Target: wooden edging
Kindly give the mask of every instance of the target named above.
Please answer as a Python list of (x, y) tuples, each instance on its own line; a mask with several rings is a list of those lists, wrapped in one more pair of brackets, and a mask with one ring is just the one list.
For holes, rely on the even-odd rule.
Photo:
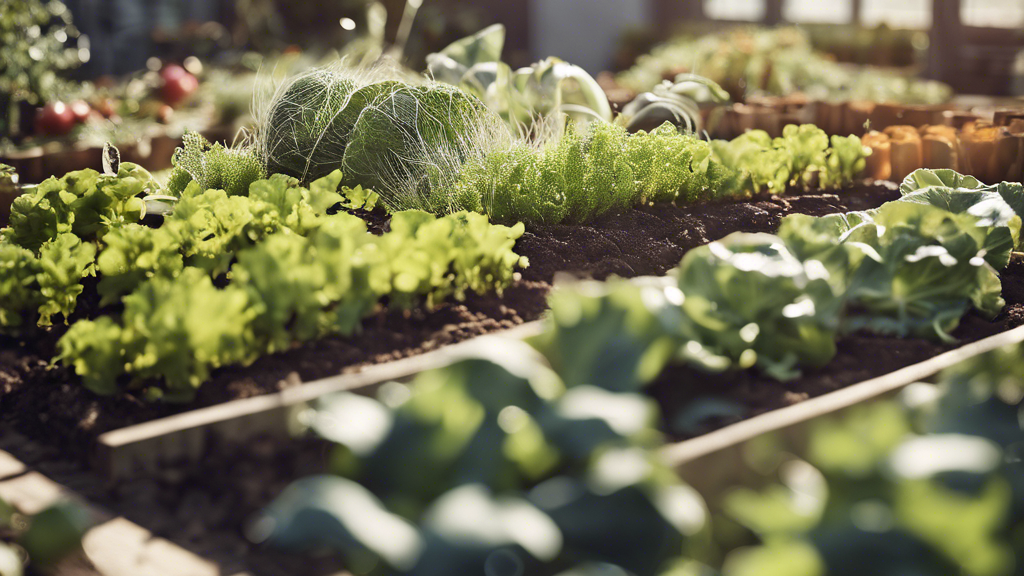
[(703, 493), (715, 494), (725, 485), (735, 485), (743, 474), (745, 450), (749, 442), (779, 433), (788, 445), (801, 444), (806, 440), (806, 425), (817, 418), (838, 412), (864, 402), (891, 394), (909, 385), (929, 378), (946, 369), (977, 355), (1024, 341), (1024, 326), (1022, 326), (955, 349), (927, 360), (878, 377), (748, 419), (704, 435), (664, 447), (661, 452), (667, 462), (686, 480)]
[(81, 550), (54, 567), (52, 573), (97, 574), (101, 576), (225, 576), (215, 564), (153, 534), (128, 520), (87, 503), (84, 498), (36, 471), (32, 470), (9, 453), (0, 450), (0, 498), (22, 513), (32, 515), (60, 502), (69, 501), (86, 511), (91, 526), (83, 536)]
[(359, 372), (336, 376), (288, 388), (277, 393), (234, 401), (191, 411), (107, 432), (99, 436), (92, 463), (99, 473), (111, 479), (129, 477), (141, 473), (156, 471), (161, 464), (174, 461), (195, 461), (202, 457), (212, 433), (219, 438), (237, 442), (259, 435), (289, 435), (294, 411), (302, 408), (309, 402), (327, 394), (343, 391), (370, 393), (380, 384), (390, 381), (408, 379), (424, 371), (449, 365), (477, 340), (498, 335), (509, 338), (525, 339), (542, 332), (543, 321), (535, 321), (506, 330), (447, 346), (438, 350), (378, 365), (370, 366)]

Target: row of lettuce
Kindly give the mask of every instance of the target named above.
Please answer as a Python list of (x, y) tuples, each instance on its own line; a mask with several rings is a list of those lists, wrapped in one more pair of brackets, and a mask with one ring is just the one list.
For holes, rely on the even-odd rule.
[(658, 428), (658, 407), (627, 374), (601, 371), (590, 351), (598, 339), (604, 351), (614, 351), (624, 340), (608, 328), (608, 315), (579, 314), (593, 303), (583, 299), (575, 309), (562, 301), (560, 314), (577, 313), (579, 332), (557, 332), (535, 346), (497, 338), (479, 342), (448, 367), (420, 374), (411, 384), (387, 383), (374, 398), (345, 393), (322, 398), (297, 416), (299, 424), (334, 444), (329, 473), (302, 479), (289, 486), (246, 531), (251, 540), (298, 553), (338, 553), (353, 574), (428, 576), (454, 574), (566, 576), (833, 576), (861, 574), (1008, 576), (1024, 574), (1024, 432), (1019, 415), (1024, 406), (1024, 347), (1019, 344), (979, 356), (942, 374), (938, 384), (912, 384), (899, 399), (864, 405), (812, 422), (808, 446), (798, 456), (785, 451), (782, 437), (761, 437), (747, 449), (747, 479), (759, 487), (725, 486), (708, 502), (670, 470)]
[(784, 218), (777, 235), (737, 233), (689, 252), (668, 277), (584, 283), (577, 290), (557, 292), (552, 296), (552, 361), (571, 383), (609, 380), (609, 386), (631, 389), (658, 376), (667, 362), (683, 362), (711, 372), (754, 367), (779, 380), (796, 378), (804, 368), (825, 366), (836, 354), (836, 339), (855, 331), (954, 342), (951, 333), (969, 310), (993, 319), (1004, 306), (998, 270), (1005, 268), (1019, 245), (1024, 188), (1011, 182), (988, 186), (948, 170), (920, 171), (911, 175), (901, 186), (902, 198), (873, 210), (817, 217), (794, 215)]
[(125, 162), (114, 175), (85, 170), (49, 180), (14, 200), (10, 223), (0, 237), (0, 327), (9, 335), (30, 339), (36, 327), (50, 326), (55, 319), (71, 325), (58, 341), (58, 360), (74, 368), (89, 389), (107, 395), (126, 387), (139, 388), (150, 399), (187, 402), (217, 366), (250, 363), (260, 356), (332, 334), (352, 335), (364, 317), (379, 309), (385, 298), (391, 308), (432, 305), (450, 297), (463, 298), (468, 291), (484, 293), (504, 288), (512, 281), (516, 267), (528, 264), (512, 251), (524, 228), (491, 225), (483, 215), (460, 213), (440, 218), (416, 210), (393, 214), (387, 234), (369, 234), (364, 220), (339, 209), (371, 208), (377, 196), (360, 188), (337, 190), (342, 174), (335, 172), (302, 188), (295, 179), (279, 175), (252, 183), (245, 195), (232, 196), (219, 189), (204, 190), (192, 182), (177, 199), (172, 212), (153, 224), (141, 222), (148, 210), (159, 210), (165, 198), (147, 171)]

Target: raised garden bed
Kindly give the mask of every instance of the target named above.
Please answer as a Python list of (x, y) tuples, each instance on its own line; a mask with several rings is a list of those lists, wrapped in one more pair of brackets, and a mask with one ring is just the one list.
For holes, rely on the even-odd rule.
[[(516, 251), (531, 258), (531, 266), (503, 298), (472, 298), (464, 304), (447, 304), (430, 313), (408, 315), (388, 313), (367, 320), (361, 339), (329, 339), (261, 360), (250, 368), (222, 370), (204, 387), (198, 404), (187, 409), (158, 408), (129, 397), (99, 399), (81, 388), (64, 370), (44, 371), (43, 341), (33, 349), (3, 351), (5, 380), (0, 405), (7, 431), (16, 427), (32, 437), (7, 448), (24, 460), (62, 475), (89, 497), (221, 565), (222, 570), (249, 570), (256, 574), (289, 574), (298, 561), (246, 543), (238, 528), (296, 477), (322, 470), (328, 458), (326, 442), (288, 439), (288, 424), (305, 403), (333, 390), (356, 390), (368, 393), (378, 384), (450, 362), (459, 346), (415, 357), (416, 353), (539, 318), (555, 274), (561, 271), (593, 276), (663, 274), (689, 249), (736, 231), (775, 231), (782, 216), (792, 213), (823, 214), (873, 207), (900, 196), (892, 185), (866, 185), (838, 194), (806, 194), (686, 208), (658, 206), (603, 219), (591, 226), (538, 228), (521, 238)], [(667, 370), (651, 390), (667, 414), (663, 427), (678, 438), (707, 433), (746, 418), (844, 388), (847, 395), (875, 388), (875, 384), (858, 384), (900, 368), (921, 363), (957, 347), (921, 340), (852, 336), (840, 342), (840, 355), (824, 369), (812, 371), (796, 383), (780, 384), (747, 372), (716, 377), (681, 368)], [(1015, 260), (1003, 274), (1007, 310), (993, 323), (969, 315), (954, 334), (964, 344), (1020, 325), (1024, 303), (1020, 280), (1024, 265)], [(680, 410), (702, 395), (724, 406), (694, 429), (672, 430)], [(96, 468), (92, 472), (60, 448), (69, 444), (86, 450)], [(689, 448), (694, 439), (668, 449), (682, 463)], [(339, 569), (335, 561), (308, 570), (326, 574)], [(533, 323), (516, 330), (523, 337), (536, 330)], [(418, 327), (413, 338), (399, 338), (413, 326)], [(697, 384), (681, 395), (683, 380)], [(110, 482), (110, 478), (134, 476), (140, 479)]]
[(5, 341), (1, 366), (6, 377), (0, 390), (2, 412), (43, 434), (86, 448), (97, 435), (122, 427), (192, 409), (278, 391), (291, 386), (434, 349), (469, 338), (539, 319), (546, 309), (546, 299), (556, 273), (564, 272), (601, 279), (611, 276), (664, 275), (689, 250), (737, 231), (774, 232), (783, 216), (796, 213), (818, 215), (871, 208), (900, 197), (894, 185), (886, 183), (865, 183), (838, 194), (798, 194), (782, 197), (762, 197), (751, 201), (685, 207), (663, 206), (647, 207), (603, 219), (592, 225), (537, 227), (518, 241), (516, 251), (530, 259), (531, 265), (503, 296), (472, 296), (463, 303), (442, 304), (433, 311), (395, 312), (384, 311), (364, 321), (362, 334), (352, 339), (330, 338), (264, 358), (247, 368), (224, 368), (202, 387), (195, 403), (187, 406), (155, 405), (129, 395), (101, 399), (79, 385), (73, 373), (62, 367), (47, 368), (61, 330), (56, 328), (29, 342)]

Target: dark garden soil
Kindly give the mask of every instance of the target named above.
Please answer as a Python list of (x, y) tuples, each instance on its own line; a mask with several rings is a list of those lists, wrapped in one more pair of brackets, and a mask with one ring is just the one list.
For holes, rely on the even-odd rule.
[[(247, 542), (239, 527), (295, 478), (325, 470), (330, 446), (319, 440), (294, 440), (283, 451), (279, 441), (249, 440), (244, 446), (214, 445), (199, 465), (167, 466), (145, 479), (106, 484), (81, 461), (94, 438), (104, 431), (196, 407), (278, 391), (284, 387), (411, 355), (540, 318), (556, 272), (592, 277), (658, 275), (674, 267), (688, 250), (738, 231), (773, 232), (786, 214), (799, 213), (818, 215), (871, 208), (900, 197), (894, 185), (863, 183), (839, 194), (801, 194), (695, 207), (653, 206), (606, 218), (590, 226), (552, 226), (532, 229), (517, 243), (517, 252), (528, 257), (531, 265), (503, 296), (473, 296), (465, 302), (442, 305), (432, 311), (381, 311), (364, 322), (363, 334), (352, 338), (330, 338), (261, 359), (251, 367), (222, 369), (201, 390), (196, 404), (180, 407), (151, 405), (129, 395), (101, 399), (84, 390), (64, 367), (47, 368), (57, 334), (44, 334), (30, 342), (0, 342), (0, 446), (39, 471), (106, 508), (218, 564), (226, 575), (244, 571), (259, 576), (334, 574), (341, 568), (335, 559), (288, 556)], [(924, 340), (855, 335), (840, 340), (838, 356), (825, 368), (807, 372), (799, 382), (783, 384), (748, 371), (713, 376), (684, 368), (669, 368), (649, 390), (667, 414), (663, 428), (676, 438), (691, 437), (774, 408), (798, 402), (923, 360), (954, 347)], [(954, 334), (963, 344), (1024, 324), (1024, 263), (1016, 261), (1003, 274), (1003, 294), (1009, 305), (993, 323), (969, 314)], [(387, 222), (373, 219), (371, 230), (387, 230)]]

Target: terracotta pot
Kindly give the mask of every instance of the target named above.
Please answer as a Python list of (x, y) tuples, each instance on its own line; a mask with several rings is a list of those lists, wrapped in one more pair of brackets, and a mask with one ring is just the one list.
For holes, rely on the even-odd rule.
[(946, 110), (941, 113), (941, 123), (957, 129), (962, 129), (968, 123), (975, 122), (981, 120), (981, 116), (973, 112), (958, 110)]
[(740, 134), (750, 130), (763, 130), (773, 137), (781, 136), (780, 113), (769, 108), (764, 108), (740, 104), (736, 104), (733, 108), (735, 114), (736, 126)]
[(1017, 108), (1013, 108), (1011, 109), (1002, 109), (994, 111), (993, 120), (993, 125), (998, 126), (1009, 126), (1012, 120), (1016, 119), (1020, 120), (1024, 120), (1024, 110)]
[(166, 135), (161, 135), (151, 138), (151, 151), (145, 168), (152, 171), (157, 170), (163, 170), (172, 167), (171, 159), (177, 147), (182, 145), (181, 139), (170, 137)]
[(934, 125), (938, 125), (943, 123), (943, 114), (950, 109), (950, 105), (919, 105), (917, 106), (906, 106), (900, 115), (903, 124), (915, 126)]
[(963, 149), (963, 157), (961, 165), (965, 172), (988, 184), (999, 182), (1003, 179), (1003, 173), (1008, 171), (1009, 167), (999, 166), (1003, 162), (1012, 162), (1016, 154), (1016, 140), (999, 145), (1000, 141), (1011, 137), (1006, 127), (986, 126), (963, 131), (960, 136)]
[(102, 171), (102, 149), (94, 147), (71, 146), (67, 147), (61, 147), (48, 151), (43, 156), (43, 169), (46, 177), (53, 176), (60, 177), (69, 172), (90, 168), (98, 171)]
[(989, 171), (992, 183), (1007, 181), (1021, 182), (1024, 175), (1024, 139), (1019, 135), (1006, 133), (996, 141), (995, 152), (989, 163)]
[(922, 167), (932, 169), (946, 168), (955, 170), (959, 170), (958, 154), (959, 146), (959, 139), (957, 131), (950, 126), (929, 125), (931, 126), (922, 126), (919, 130), (922, 141)]
[(891, 166), (891, 145), (889, 137), (881, 132), (872, 131), (862, 136), (862, 144), (871, 149), (872, 153), (866, 160), (865, 175), (866, 177), (877, 180), (890, 180), (892, 171)]
[(870, 114), (870, 127), (874, 130), (882, 131), (891, 126), (910, 124), (902, 119), (905, 111), (905, 106), (887, 103), (878, 103), (874, 107)]
[(890, 157), (892, 170), (891, 181), (900, 182), (912, 172), (923, 166), (922, 142), (916, 128), (909, 126), (890, 126), (883, 131), (890, 139), (891, 146)]
[(1010, 133), (1017, 135), (1024, 134), (1024, 118), (1010, 118), (1007, 127)]

